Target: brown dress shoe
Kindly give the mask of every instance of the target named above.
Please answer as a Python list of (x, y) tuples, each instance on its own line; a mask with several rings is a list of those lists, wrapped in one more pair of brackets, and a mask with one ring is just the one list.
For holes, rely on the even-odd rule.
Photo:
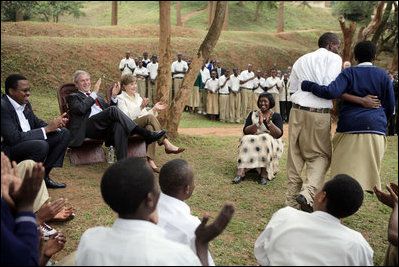
[(175, 151), (168, 150), (165, 148), (166, 155), (167, 154), (178, 154), (186, 150), (184, 149), (186, 148), (179, 148)]

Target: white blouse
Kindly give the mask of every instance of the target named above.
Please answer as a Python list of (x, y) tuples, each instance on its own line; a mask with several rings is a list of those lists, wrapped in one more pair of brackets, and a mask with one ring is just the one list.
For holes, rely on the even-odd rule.
[(123, 92), (121, 94), (117, 96), (118, 101), (117, 103), (117, 107), (123, 112), (131, 119), (133, 120), (137, 118), (142, 117), (148, 114), (151, 114), (157, 117), (158, 113), (152, 109), (148, 111), (144, 107), (141, 111), (140, 107), (143, 100), (141, 96), (137, 93), (136, 92), (134, 97), (129, 96), (125, 91), (121, 91)]

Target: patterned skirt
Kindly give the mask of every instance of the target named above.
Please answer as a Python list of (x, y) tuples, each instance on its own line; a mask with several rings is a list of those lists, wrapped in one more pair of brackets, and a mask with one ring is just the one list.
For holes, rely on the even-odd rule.
[(253, 135), (244, 135), (241, 139), (240, 143), (238, 147), (238, 168), (244, 168), (248, 169), (259, 168), (266, 168), (268, 175), (268, 180), (272, 180), (277, 172), (279, 171), (279, 160), (283, 153), (284, 144), (282, 138), (274, 139), (270, 134), (264, 133), (265, 134)]

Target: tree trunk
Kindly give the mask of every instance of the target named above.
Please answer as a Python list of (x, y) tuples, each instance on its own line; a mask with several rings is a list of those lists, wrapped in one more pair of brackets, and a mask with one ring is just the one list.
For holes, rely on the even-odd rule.
[(379, 1), (376, 8), (375, 13), (375, 14), (372, 19), (372, 20), (367, 27), (360, 31), (359, 32), (357, 43), (361, 41), (367, 40), (367, 39), (369, 36), (370, 35), (376, 31), (380, 24), (382, 20), (383, 8), (385, 3), (383, 2), (385, 1)]
[(212, 24), (213, 21), (215, 16), (216, 5), (216, 1), (208, 1), (208, 25), (207, 29), (209, 29)]
[(349, 26), (350, 27), (346, 27), (345, 22), (345, 18), (341, 15), (338, 20), (340, 24), (341, 30), (343, 34), (344, 39), (342, 60), (345, 61), (352, 61), (352, 47), (351, 49), (353, 39), (356, 29), (356, 22), (351, 22)]
[(183, 26), (182, 22), (181, 13), (181, 3), (180, 1), (176, 1), (176, 21), (177, 19), (176, 24), (178, 26)]
[(256, 1), (256, 5), (255, 16), (254, 21), (258, 21), (259, 15), (259, 5), (260, 5), (259, 1)]
[[(171, 69), (170, 65), (171, 53), (171, 34), (170, 11), (170, 1), (159, 1), (159, 22), (160, 27), (159, 48), (159, 63), (157, 83), (157, 93), (155, 98), (156, 102), (160, 101), (168, 104), (170, 91), (171, 85)], [(160, 112), (158, 118), (162, 126), (167, 121), (166, 112)]]
[(228, 0), (227, 2), (225, 14), (223, 26), (223, 30), (227, 31), (228, 29), (228, 21), (229, 17), (228, 10), (229, 10), (228, 5)]
[(384, 30), (384, 28), (388, 19), (389, 18), (392, 7), (392, 2), (388, 2), (386, 7), (385, 10), (382, 20), (380, 24), (375, 32), (371, 41), (376, 45), (378, 44), (378, 41)]
[(23, 14), (23, 13), (19, 11), (18, 7), (17, 6), (15, 12), (16, 22), (23, 21), (24, 21)]
[[(189, 69), (184, 78), (180, 89), (175, 96), (167, 112), (166, 119), (167, 117), (166, 124), (162, 125), (168, 130), (168, 135), (172, 137), (178, 137), (178, 127), (182, 112), (188, 100), (195, 81), (202, 66), (207, 58), (209, 58), (211, 53), (217, 42), (221, 33), (225, 16), (227, 1), (217, 1), (215, 9), (215, 17), (209, 30), (207, 35), (198, 50), (197, 55), (194, 56)], [(168, 66), (168, 67), (170, 71), (170, 66)]]
[(277, 33), (285, 31), (284, 30), (284, 16), (283, 18), (284, 12), (284, 1), (280, 1), (279, 5), (278, 16), (278, 22)]
[(118, 10), (117, 1), (112, 1), (112, 9), (111, 22), (111, 26), (113, 26), (117, 25)]

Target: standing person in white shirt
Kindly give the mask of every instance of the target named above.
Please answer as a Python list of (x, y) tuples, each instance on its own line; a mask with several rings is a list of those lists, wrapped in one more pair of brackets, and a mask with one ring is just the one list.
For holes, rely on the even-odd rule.
[(261, 70), (257, 70), (257, 74), (255, 79), (253, 81), (253, 86), (254, 84), (253, 90), (254, 88), (253, 99), (252, 110), (257, 110), (258, 108), (258, 99), (260, 94), (264, 92), (265, 92), (262, 86), (265, 82), (265, 80), (262, 76), (261, 78)]
[(131, 53), (130, 51), (126, 51), (126, 57), (121, 60), (120, 63), (119, 68), (122, 73), (121, 72), (121, 76), (122, 76), (126, 74), (133, 74), (135, 67), (136, 69), (136, 64), (134, 59), (132, 58), (130, 58)]
[(281, 81), (281, 85), (279, 94), (280, 106), (281, 115), (283, 119), (287, 124), (289, 120), (289, 116), (292, 105), (291, 98), (289, 90), (290, 82), (288, 73), (284, 73), (283, 77)]
[(255, 257), (260, 265), (303, 266), (373, 266), (373, 250), (361, 234), (341, 224), (339, 219), (349, 217), (356, 212), (362, 204), (364, 196), (362, 188), (356, 180), (346, 174), (339, 174), (329, 181), (317, 192), (314, 202), (314, 212), (308, 213), (289, 207), (282, 208), (274, 214), (265, 229), (256, 241), (254, 249)]
[(143, 52), (143, 60), (142, 58), (143, 65), (146, 69), (148, 64), (149, 63), (151, 62), (151, 59), (147, 56), (149, 55), (148, 52), (144, 51), (146, 52)]
[(279, 89), (280, 89), (282, 85), (281, 83), (281, 79), (276, 75), (277, 73), (276, 69), (272, 68), (270, 71), (270, 77), (267, 78), (265, 84), (265, 90), (273, 96), (275, 102), (275, 106), (273, 109), (274, 112), (281, 113), (280, 111), (279, 98)]
[(219, 88), (220, 86), (219, 93), (219, 120), (222, 122), (226, 122), (228, 121), (229, 113), (229, 96), (230, 94), (228, 84), (229, 84), (230, 76), (230, 71), (229, 69), (225, 69), (223, 74), (219, 79)]
[(158, 221), (158, 215), (157, 206), (160, 195), (160, 190), (152, 170), (143, 158), (132, 157), (119, 161), (108, 168), (103, 175), (101, 182), (101, 193), (104, 200), (111, 209), (118, 213), (118, 217), (111, 227), (96, 227), (86, 230), (81, 237), (76, 254), (75, 261), (77, 266), (100, 266), (111, 265), (115, 266), (130, 265), (147, 266), (145, 265), (159, 266), (170, 265), (174, 266), (187, 265), (208, 265), (208, 244), (224, 230), (234, 214), (235, 208), (233, 204), (226, 203), (214, 222), (207, 225), (209, 217), (205, 216), (195, 232), (196, 236), (196, 254), (187, 246), (167, 239), (165, 231), (157, 225)]
[(188, 65), (186, 61), (182, 60), (182, 53), (178, 52), (177, 54), (178, 60), (173, 62), (171, 66), (172, 80), (172, 88), (169, 100), (170, 104), (174, 97), (180, 89), (182, 81), (185, 75), (188, 70)]
[(152, 57), (151, 62), (148, 63), (146, 69), (147, 67), (149, 77), (148, 86), (148, 97), (150, 101), (150, 105), (152, 106), (156, 103), (157, 91), (157, 87), (158, 67), (157, 56), (155, 53)]
[(216, 120), (216, 117), (219, 113), (218, 93), (219, 87), (219, 82), (217, 78), (216, 77), (216, 71), (212, 71), (211, 75), (211, 79), (209, 79), (206, 83), (204, 88), (207, 89), (207, 104), (206, 106), (207, 110), (207, 114), (209, 114), (211, 120)]
[[(190, 247), (194, 253), (197, 253), (195, 243), (195, 230), (201, 222), (198, 217), (191, 214), (190, 208), (184, 201), (189, 199), (192, 195), (195, 187), (194, 180), (194, 174), (190, 165), (184, 159), (175, 159), (166, 163), (162, 168), (159, 177), (159, 184), (161, 188), (161, 193), (158, 204), (158, 225), (166, 231), (166, 238), (186, 245)], [(215, 265), (208, 250), (208, 258), (210, 267)]]
[(147, 68), (143, 67), (143, 62), (141, 61), (138, 62), (138, 67), (134, 70), (133, 75), (134, 76), (137, 78), (137, 91), (142, 98), (146, 98), (147, 97), (146, 90), (146, 77), (148, 76), (148, 72)]
[[(203, 88), (201, 89), (200, 87), (200, 105), (199, 109), (198, 114), (202, 114), (207, 115), (206, 111), (207, 97), (207, 91)], [(207, 80), (211, 78), (209, 69), (205, 66), (207, 65), (203, 65), (200, 71), (203, 85), (205, 86)]]
[(238, 68), (233, 68), (233, 73), (234, 74), (230, 75), (229, 86), (230, 93), (229, 100), (229, 111), (230, 123), (240, 123), (241, 117), (241, 99), (240, 82), (240, 78), (238, 72)]
[[(301, 91), (301, 84), (303, 80), (309, 80), (317, 83), (321, 85), (327, 85), (335, 79), (341, 71), (342, 61), (341, 57), (337, 54), (341, 42), (337, 35), (327, 32), (322, 35), (318, 41), (319, 50), (306, 54), (301, 57), (294, 63), (290, 77), (290, 87), (292, 106), (289, 119), (289, 142), (287, 162), (288, 179), (285, 205), (311, 212), (314, 198), (316, 192), (323, 184), (325, 176), (330, 164), (332, 151), (331, 140), (330, 110), (333, 106), (332, 101), (320, 98), (309, 92)], [(302, 170), (306, 163), (306, 178), (301, 178)]]
[(253, 81), (256, 77), (254, 72), (252, 71), (253, 67), (252, 64), (248, 64), (248, 69), (241, 72), (240, 77), (241, 94), (242, 100), (242, 118), (246, 118), (248, 114), (252, 111), (253, 95)]

